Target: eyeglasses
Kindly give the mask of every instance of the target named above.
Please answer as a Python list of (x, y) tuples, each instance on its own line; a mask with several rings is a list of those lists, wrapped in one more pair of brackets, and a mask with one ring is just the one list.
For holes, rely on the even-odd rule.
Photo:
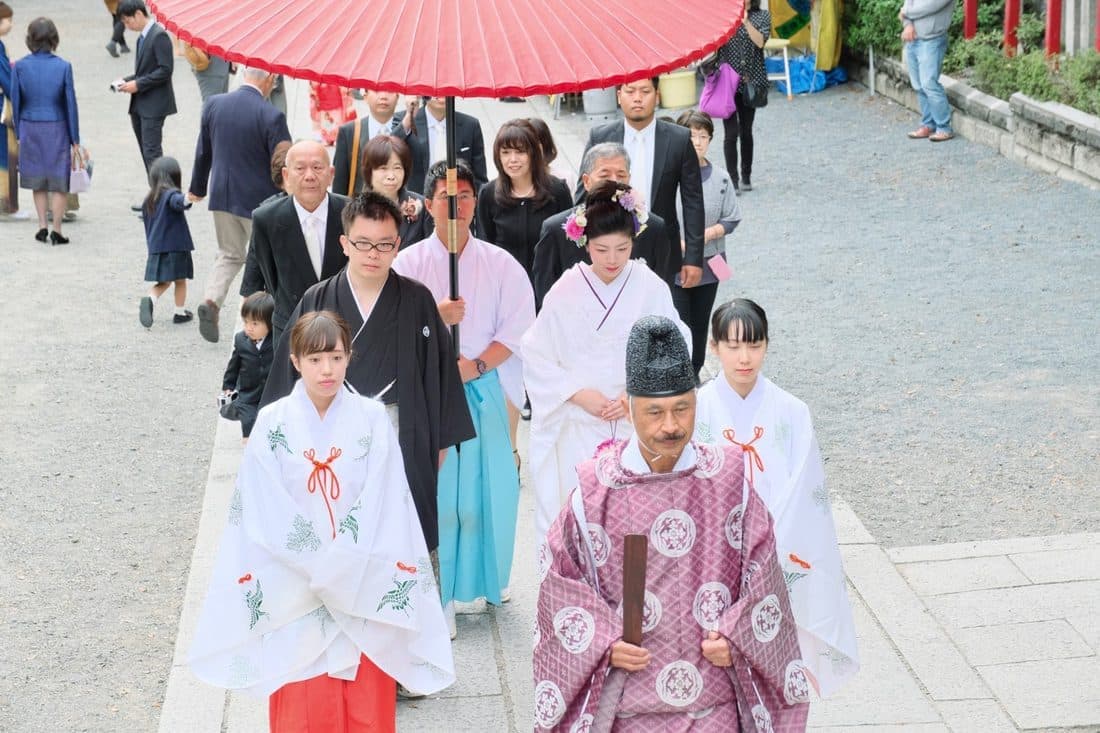
[(693, 131), (690, 136), (693, 141), (706, 141), (711, 139), (711, 135), (701, 131), (697, 132)]
[[(476, 196), (470, 193), (463, 193), (456, 196), (458, 203), (463, 204), (471, 203), (475, 200)], [(447, 200), (448, 196), (445, 192), (435, 195), (433, 198), (440, 201)]]
[(348, 239), (349, 244), (359, 251), (368, 252), (373, 249), (377, 249), (380, 252), (385, 253), (394, 250), (397, 246), (397, 242), (388, 240), (387, 241), (375, 242), (366, 239), (356, 240)]

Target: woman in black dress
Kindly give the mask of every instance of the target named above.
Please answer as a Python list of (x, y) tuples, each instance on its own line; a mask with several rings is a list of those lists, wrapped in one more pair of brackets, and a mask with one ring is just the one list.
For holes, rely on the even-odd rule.
[(429, 237), (434, 229), (434, 223), (425, 206), (422, 195), (406, 189), (407, 180), (412, 170), (412, 155), (410, 149), (402, 138), (380, 134), (369, 140), (363, 149), (360, 164), (363, 174), (363, 191), (374, 191), (383, 195), (395, 202), (403, 215), (399, 233), (401, 249)]
[[(751, 175), (753, 163), (753, 123), (756, 109), (748, 103), (746, 87), (750, 85), (766, 91), (768, 84), (764, 62), (763, 47), (771, 33), (771, 16), (768, 10), (761, 9), (759, 0), (750, 0), (746, 3), (741, 25), (728, 42), (719, 49), (718, 56), (720, 61), (728, 63), (741, 77), (735, 97), (736, 112), (724, 121), (724, 155), (727, 169), (738, 192), (752, 190)], [(738, 143), (740, 139), (740, 180), (738, 180)]]
[(478, 237), (510, 252), (531, 276), (534, 248), (539, 239), (543, 222), (548, 218), (572, 206), (572, 198), (565, 183), (549, 174), (537, 136), (527, 120), (515, 119), (501, 125), (494, 143), (493, 158), (499, 176), (484, 185), (478, 195), (476, 218)]

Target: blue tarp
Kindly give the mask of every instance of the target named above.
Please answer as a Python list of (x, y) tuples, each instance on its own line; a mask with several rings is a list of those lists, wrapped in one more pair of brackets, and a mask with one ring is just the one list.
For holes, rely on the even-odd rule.
[[(798, 57), (794, 57), (789, 59), (792, 94), (800, 94), (817, 92), (829, 87), (834, 86), (847, 81), (847, 75), (843, 68), (839, 67), (827, 72), (820, 71), (815, 69), (815, 58), (812, 54)], [(769, 75), (780, 74), (784, 73), (782, 56), (770, 56), (765, 59), (766, 70)], [(776, 85), (778, 91), (782, 94), (787, 94), (787, 84), (783, 81), (778, 81)]]

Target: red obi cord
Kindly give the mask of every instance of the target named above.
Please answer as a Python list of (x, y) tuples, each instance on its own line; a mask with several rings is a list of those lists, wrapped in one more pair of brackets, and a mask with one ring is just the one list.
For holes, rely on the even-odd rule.
[(336, 528), (330, 500), (334, 501), (338, 500), (340, 493), (340, 485), (337, 477), (330, 464), (343, 453), (339, 448), (331, 447), (328, 459), (321, 461), (315, 460), (316, 453), (314, 449), (309, 449), (304, 452), (304, 457), (312, 463), (314, 467), (308, 479), (307, 487), (310, 494), (319, 492), (324, 500), (329, 516), (333, 540), (336, 536)]
[(747, 443), (742, 443), (735, 440), (735, 432), (733, 428), (723, 430), (723, 437), (730, 442), (737, 446), (741, 447), (746, 456), (749, 470), (748, 479), (750, 487), (755, 488), (754, 483), (754, 463), (756, 470), (765, 471), (763, 462), (753, 444), (764, 435), (764, 428), (759, 426), (754, 426), (754, 438)]

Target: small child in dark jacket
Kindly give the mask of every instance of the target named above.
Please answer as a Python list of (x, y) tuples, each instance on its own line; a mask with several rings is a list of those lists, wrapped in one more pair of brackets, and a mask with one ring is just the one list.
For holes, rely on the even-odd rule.
[(174, 158), (165, 156), (158, 159), (153, 163), (148, 174), (150, 190), (143, 204), (143, 216), (148, 254), (144, 280), (154, 283), (147, 295), (141, 298), (139, 306), (139, 322), (148, 329), (153, 325), (153, 311), (156, 300), (174, 284), (175, 310), (172, 323), (180, 324), (192, 321), (193, 313), (185, 308), (188, 280), (193, 278), (192, 252), (194, 245), (184, 213), (190, 206), (181, 190), (181, 172), (179, 164)]
[(237, 398), (221, 407), (221, 416), (231, 420), (239, 420), (242, 424), (242, 434), (246, 442), (257, 417), (259, 405), (269, 371), (273, 361), (274, 347), (272, 335), (272, 317), (275, 305), (273, 297), (265, 292), (259, 291), (247, 297), (242, 303), (241, 314), (244, 324), (244, 330), (235, 334), (233, 351), (227, 366), (223, 380), (223, 395), (237, 391)]

